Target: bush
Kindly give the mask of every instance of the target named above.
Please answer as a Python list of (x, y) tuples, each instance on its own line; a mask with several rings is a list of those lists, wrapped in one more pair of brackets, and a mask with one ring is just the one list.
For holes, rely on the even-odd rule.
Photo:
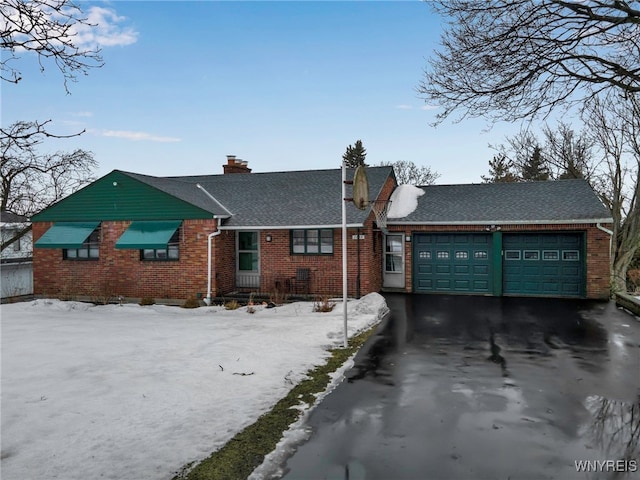
[(200, 303), (199, 299), (194, 296), (187, 298), (187, 300), (180, 306), (183, 308), (196, 308), (200, 307)]
[(153, 305), (155, 304), (155, 300), (151, 297), (142, 297), (140, 301), (139, 305), (144, 306)]
[(235, 310), (239, 308), (240, 306), (239, 302), (237, 300), (233, 299), (225, 303), (224, 306), (226, 310)]
[(337, 303), (331, 301), (327, 295), (323, 297), (318, 297), (314, 302), (313, 312), (331, 312)]
[(627, 283), (629, 292), (640, 292), (640, 269), (630, 269), (627, 273), (628, 282)]

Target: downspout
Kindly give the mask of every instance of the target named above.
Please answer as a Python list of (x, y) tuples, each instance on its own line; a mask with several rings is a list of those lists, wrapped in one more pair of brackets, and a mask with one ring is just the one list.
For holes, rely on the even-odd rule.
[[(212, 283), (212, 241), (213, 237), (220, 235), (222, 233), (219, 227), (219, 223), (220, 219), (214, 216), (214, 219), (216, 219), (216, 231), (215, 231), (207, 235), (208, 249), (208, 253), (207, 286), (207, 295), (204, 300), (206, 305), (211, 305)], [(219, 203), (204, 187), (197, 182), (196, 187), (204, 193), (212, 200), (226, 209), (226, 208)]]
[(216, 231), (209, 234), (207, 238), (208, 242), (208, 267), (207, 276), (208, 280), (207, 291), (207, 296), (204, 300), (206, 305), (211, 305), (212, 281), (212, 241), (213, 237), (220, 235), (222, 232), (218, 229), (216, 221)]
[(613, 257), (612, 247), (613, 231), (606, 228), (602, 226), (600, 222), (596, 222), (596, 227), (600, 230), (608, 234), (609, 236), (609, 246), (610, 264), (609, 268), (610, 276), (610, 288), (612, 289), (614, 288), (613, 283), (613, 261), (614, 255)]
[(608, 234), (610, 238), (609, 239), (609, 247), (610, 257), (612, 254), (612, 242), (613, 234), (614, 232), (602, 226), (600, 222), (598, 222), (597, 224), (596, 222), (596, 227), (600, 230)]

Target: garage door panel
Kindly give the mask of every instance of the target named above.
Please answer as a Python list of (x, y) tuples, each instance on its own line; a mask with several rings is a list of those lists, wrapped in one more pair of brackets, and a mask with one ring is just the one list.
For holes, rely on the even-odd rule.
[(546, 295), (583, 296), (585, 289), (584, 242), (582, 233), (551, 233), (529, 234), (513, 234), (505, 233), (503, 237), (503, 248), (505, 252), (503, 267), (503, 293), (509, 295)]
[[(492, 245), (490, 234), (414, 234), (414, 290), (420, 292), (435, 291), (439, 292), (482, 293), (491, 293), (492, 283), (491, 271)], [(420, 251), (431, 250), (430, 258), (418, 256)]]

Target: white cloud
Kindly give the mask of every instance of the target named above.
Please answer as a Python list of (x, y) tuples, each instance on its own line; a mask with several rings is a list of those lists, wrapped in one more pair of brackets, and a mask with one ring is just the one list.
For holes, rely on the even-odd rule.
[(401, 104), (396, 106), (397, 109), (406, 110), (411, 110), (413, 107), (409, 105), (403, 104)]
[(421, 107), (421, 110), (429, 111), (432, 110), (440, 108), (437, 106), (427, 104)]
[(93, 116), (93, 112), (87, 111), (81, 111), (77, 112), (72, 112), (71, 115), (75, 117), (91, 117)]
[(100, 133), (101, 136), (121, 138), (133, 141), (147, 141), (167, 143), (172, 142), (180, 142), (181, 138), (154, 135), (146, 132), (114, 130), (105, 130)]
[(130, 45), (136, 42), (138, 37), (138, 32), (131, 27), (120, 25), (128, 18), (118, 15), (114, 10), (102, 7), (92, 6), (85, 13), (88, 24), (75, 24), (74, 29), (75, 36), (73, 41), (77, 46), (88, 48), (118, 46)]

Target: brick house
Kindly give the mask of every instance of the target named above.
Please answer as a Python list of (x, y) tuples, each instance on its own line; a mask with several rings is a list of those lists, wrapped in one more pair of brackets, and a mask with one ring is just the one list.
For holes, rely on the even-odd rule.
[[(156, 177), (115, 170), (33, 217), (33, 231), (35, 242), (34, 269), (35, 293), (39, 295), (75, 295), (92, 296), (109, 291), (125, 297), (144, 297), (180, 299), (195, 295), (204, 298), (238, 291), (272, 293), (277, 290), (293, 294), (334, 295), (342, 289), (341, 263), (341, 173), (340, 169), (292, 172), (252, 173), (245, 163), (229, 155), (222, 175), (175, 177)], [(357, 296), (381, 289), (382, 234), (374, 225), (373, 214), (347, 205), (349, 294)], [(392, 167), (370, 167), (368, 173), (370, 191), (373, 198), (388, 198), (396, 184)]]
[[(341, 226), (341, 169), (253, 173), (246, 163), (228, 155), (223, 175), (156, 177), (115, 170), (33, 217), (34, 285), (36, 295), (93, 295), (108, 292), (132, 298), (144, 297), (181, 299), (195, 295), (203, 298), (243, 292), (337, 295), (342, 289)], [(349, 295), (357, 296), (382, 289), (420, 293), (437, 292), (496, 295), (538, 295), (607, 298), (609, 290), (609, 238), (605, 226), (612, 221), (603, 205), (584, 181), (519, 183), (505, 188), (501, 184), (423, 187), (415, 208), (400, 218), (390, 218), (387, 232), (379, 228), (370, 209), (362, 211), (347, 205)], [(392, 194), (399, 206), (409, 186), (397, 186), (392, 167), (368, 167), (370, 199), (388, 200)]]

